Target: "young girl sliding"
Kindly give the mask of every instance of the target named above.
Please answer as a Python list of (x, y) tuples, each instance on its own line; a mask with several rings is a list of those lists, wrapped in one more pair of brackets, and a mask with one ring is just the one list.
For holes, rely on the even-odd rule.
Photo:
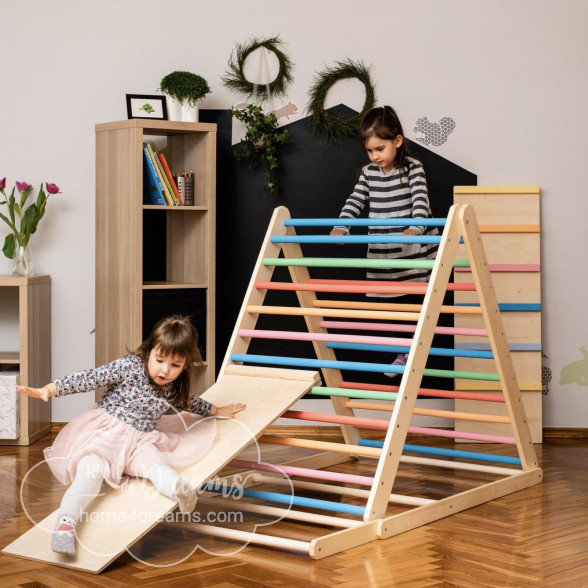
[[(347, 199), (340, 214), (340, 219), (357, 218), (368, 204), (370, 219), (408, 218), (427, 218), (431, 217), (425, 173), (422, 163), (410, 156), (405, 140), (401, 123), (394, 109), (389, 106), (373, 108), (365, 114), (360, 123), (360, 139), (371, 162), (362, 169), (361, 175), (352, 193)], [(434, 258), (438, 245), (402, 244), (369, 244), (367, 257), (373, 259), (404, 258)], [(430, 272), (422, 269), (391, 269), (368, 271), (367, 278), (377, 280), (428, 281)], [(438, 235), (436, 227), (419, 226), (415, 219), (415, 225), (407, 228), (390, 226), (384, 227), (375, 225), (369, 227), (369, 235), (397, 235), (416, 236), (424, 234)], [(336, 225), (330, 234), (336, 236), (349, 234), (349, 227)], [(391, 365), (405, 366), (407, 355), (399, 354)], [(413, 300), (407, 295), (397, 302), (422, 302), (422, 299)], [(395, 297), (395, 294), (367, 294), (373, 296)], [(389, 377), (396, 377), (397, 373), (388, 373)]]
[(159, 492), (176, 501), (182, 513), (193, 511), (198, 492), (170, 466), (180, 466), (195, 462), (209, 449), (216, 432), (214, 420), (208, 420), (195, 426), (186, 427), (191, 415), (162, 415), (171, 407), (197, 415), (231, 417), (246, 408), (240, 403), (216, 407), (198, 397), (190, 397), (190, 387), (196, 370), (202, 366), (197, 333), (187, 317), (176, 315), (161, 320), (146, 341), (133, 353), (97, 368), (74, 373), (54, 381), (39, 389), (19, 386), (18, 392), (47, 401), (50, 397), (92, 391), (101, 386), (107, 387), (99, 401), (64, 427), (51, 446), (44, 453), (51, 470), (61, 483), (70, 485), (63, 497), (51, 543), (53, 551), (75, 556), (75, 526), (82, 513), (99, 492), (104, 480), (114, 488), (125, 484), (125, 475), (143, 477), (151, 481)]

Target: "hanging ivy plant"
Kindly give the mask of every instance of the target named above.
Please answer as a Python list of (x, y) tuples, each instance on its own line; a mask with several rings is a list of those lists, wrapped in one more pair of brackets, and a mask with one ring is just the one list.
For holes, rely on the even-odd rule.
[[(249, 42), (236, 45), (235, 55), (232, 53), (228, 63), (229, 69), (221, 78), (223, 85), (232, 90), (247, 97), (251, 97), (256, 89), (259, 97), (262, 101), (271, 96), (280, 97), (285, 95), (286, 88), (293, 80), (292, 72), (293, 64), (283, 50), (283, 43), (277, 36), (267, 39), (252, 38)], [(260, 48), (264, 48), (275, 54), (279, 64), (279, 69), (276, 78), (267, 85), (253, 83), (247, 80), (243, 72), (244, 63), (250, 54)]]
[(236, 119), (245, 123), (247, 131), (239, 149), (234, 152), (237, 160), (246, 162), (251, 170), (258, 163), (264, 163), (266, 167), (265, 176), (264, 190), (273, 195), (278, 195), (278, 185), (276, 175), (278, 164), (277, 152), (279, 147), (291, 138), (287, 129), (280, 129), (274, 113), (265, 114), (261, 107), (250, 104), (244, 110), (232, 109), (232, 114)]
[[(335, 67), (330, 67), (316, 75), (310, 91), (310, 99), (307, 106), (311, 127), (316, 134), (324, 133), (329, 141), (339, 143), (345, 138), (351, 138), (357, 136), (361, 118), (369, 110), (375, 106), (376, 101), (375, 90), (370, 75), (370, 69), (361, 62), (355, 62), (349, 59), (343, 62), (337, 62)], [(328, 114), (324, 107), (325, 98), (330, 88), (338, 81), (352, 78), (358, 79), (365, 86), (365, 100), (362, 110), (358, 115), (345, 119), (337, 118)]]

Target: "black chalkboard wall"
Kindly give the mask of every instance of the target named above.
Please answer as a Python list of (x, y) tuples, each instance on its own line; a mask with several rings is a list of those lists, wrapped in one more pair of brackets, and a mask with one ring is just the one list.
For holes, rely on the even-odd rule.
[[(279, 173), (280, 191), (278, 197), (263, 192), (263, 169), (249, 170), (246, 165), (237, 161), (233, 152), (239, 145), (231, 146), (231, 113), (227, 110), (200, 110), (200, 122), (213, 122), (218, 125), (217, 162), (217, 237), (216, 241), (217, 275), (216, 360), (220, 368), (262, 243), (275, 206), (287, 206), (293, 218), (337, 217), (347, 197), (352, 190), (361, 168), (368, 160), (358, 140), (349, 140), (340, 145), (328, 144), (324, 138), (313, 133), (306, 118), (287, 125), (291, 140), (281, 148)], [(411, 153), (423, 163), (427, 175), (431, 205), (434, 217), (446, 217), (453, 200), (453, 186), (458, 185), (477, 185), (476, 175), (450, 162), (420, 145), (409, 141)], [(315, 358), (311, 343), (252, 340), (249, 353)], [(307, 245), (303, 247), (305, 256), (348, 257), (365, 256), (365, 246)], [(257, 328), (307, 330), (302, 317), (280, 317), (261, 315)], [(386, 363), (395, 358), (392, 353), (337, 352), (337, 359)], [(330, 278), (365, 279), (364, 270), (344, 269), (311, 269), (311, 277)], [(265, 304), (297, 306), (295, 293), (268, 292)], [(424, 378), (423, 387), (451, 389), (454, 384), (452, 380)], [(445, 358), (430, 358), (426, 367), (446, 369), (453, 369), (453, 360)], [(328, 110), (333, 116), (344, 118), (357, 114), (343, 104)], [(379, 374), (365, 375), (361, 373), (361, 380), (379, 383), (392, 383), (391, 379)], [(433, 346), (452, 346), (452, 338), (435, 336)], [(274, 280), (289, 281), (287, 268), (276, 268)], [(328, 233), (329, 228), (297, 229), (298, 234)], [(343, 373), (345, 380), (357, 381), (358, 373)], [(452, 315), (442, 315), (441, 324), (452, 325)], [(446, 303), (452, 303), (452, 294), (447, 294)], [(330, 294), (318, 297), (332, 299), (337, 297)], [(365, 296), (359, 295), (356, 299), (365, 301)]]

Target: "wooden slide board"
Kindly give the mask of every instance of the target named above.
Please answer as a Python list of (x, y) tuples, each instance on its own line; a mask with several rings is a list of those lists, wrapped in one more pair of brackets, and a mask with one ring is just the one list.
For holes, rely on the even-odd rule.
[[(79, 538), (76, 557), (71, 557), (54, 553), (50, 547), (50, 535), (55, 525), (57, 511), (51, 514), (5, 548), (2, 553), (98, 574), (177, 507), (174, 501), (156, 492), (151, 484), (133, 478), (124, 489), (114, 490), (105, 484), (102, 489), (104, 495), (98, 497), (91, 505), (92, 515), (88, 522), (80, 522), (77, 528)], [(310, 371), (230, 365), (217, 383), (203, 394), (202, 398), (218, 406), (244, 401), (248, 407), (233, 419), (219, 419), (217, 436), (209, 453), (196, 463), (180, 472), (196, 487), (200, 487), (254, 440), (284, 412), (312, 387), (321, 382), (318, 373)]]

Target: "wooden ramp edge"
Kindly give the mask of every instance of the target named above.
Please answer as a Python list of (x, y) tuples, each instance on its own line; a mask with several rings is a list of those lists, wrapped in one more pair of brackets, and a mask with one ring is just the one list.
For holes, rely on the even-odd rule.
[[(89, 520), (80, 522), (77, 528), (78, 538), (76, 557), (71, 557), (54, 553), (50, 547), (50, 537), (56, 522), (57, 510), (3, 549), (2, 553), (97, 574), (103, 570), (177, 507), (174, 501), (158, 493), (149, 482), (131, 479), (125, 488), (114, 490), (104, 483), (102, 494), (91, 504)], [(249, 444), (313, 386), (320, 383), (319, 373), (311, 371), (229, 365), (218, 381), (203, 394), (202, 398), (218, 406), (244, 401), (248, 407), (233, 419), (218, 419), (218, 432), (210, 451), (203, 458), (180, 473), (198, 488), (210, 479)]]

